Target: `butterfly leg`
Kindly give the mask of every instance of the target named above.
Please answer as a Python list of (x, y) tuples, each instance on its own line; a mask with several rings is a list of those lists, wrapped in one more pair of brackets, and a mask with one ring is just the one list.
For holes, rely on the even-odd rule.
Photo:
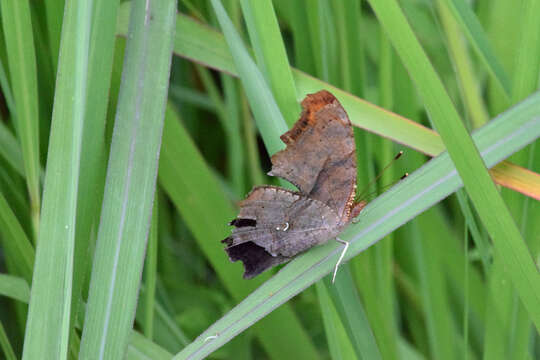
[(336, 236), (335, 240), (340, 243), (344, 245), (344, 247), (338, 260), (335, 266), (333, 275), (332, 279), (332, 283), (334, 283), (338, 268), (349, 246), (349, 242), (338, 238)]

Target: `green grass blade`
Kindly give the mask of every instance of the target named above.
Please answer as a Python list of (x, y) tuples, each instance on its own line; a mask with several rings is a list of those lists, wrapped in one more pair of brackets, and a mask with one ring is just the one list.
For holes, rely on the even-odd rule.
[(6, 102), (6, 105), (10, 113), (15, 114), (16, 110), (14, 102), (13, 97), (7, 76), (6, 72), (6, 68), (3, 62), (4, 61), (0, 61), (0, 85), (2, 89), (2, 92)]
[(242, 0), (241, 3), (244, 16), (255, 53), (257, 63), (267, 82), (271, 90), (277, 104), (287, 124), (291, 127), (296, 121), (301, 108), (296, 101), (296, 92), (294, 83), (277, 20), (271, 0)]
[(331, 299), (327, 288), (322, 281), (318, 281), (315, 285), (323, 324), (329, 351), (331, 359), (341, 360), (350, 359), (357, 359), (358, 357), (347, 333), (340, 317)]
[(299, 1), (287, 1), (286, 4), (293, 35), (294, 54), (296, 61), (296, 66), (303, 71), (312, 74), (315, 72), (315, 61), (313, 47), (310, 36), (311, 32), (306, 30), (309, 28), (309, 19), (306, 15), (306, 7), (310, 4)]
[(16, 357), (8, 338), (3, 325), (1, 321), (0, 322), (0, 349), (1, 347), (4, 354), (6, 360), (16, 360)]
[(480, 232), (471, 208), (469, 203), (469, 199), (466, 194), (461, 190), (456, 193), (460, 207), (461, 211), (466, 219), (468, 228), (469, 227), (473, 240), (478, 251), (482, 262), (484, 272), (487, 274), (489, 271), (491, 263), (490, 262), (490, 245), (488, 239), (484, 238)]
[(419, 241), (414, 241), (412, 245), (414, 249), (413, 253), (417, 264), (417, 273), (419, 274), (422, 302), (424, 310), (431, 353), (431, 357), (442, 359), (457, 359), (457, 341), (453, 327), (449, 305), (449, 299), (443, 271), (442, 254), (440, 250), (440, 246), (431, 237), (421, 236), (426, 232), (424, 226), (426, 222), (425, 214), (423, 214), (416, 219), (418, 219), (420, 231)]
[(22, 302), (27, 303), (29, 299), (30, 295), (30, 289), (28, 285), (28, 282), (21, 278), (12, 275), (0, 274), (0, 294)]
[[(242, 267), (239, 263), (231, 264), (223, 250), (223, 245), (218, 241), (231, 231), (227, 224), (236, 214), (230, 202), (185, 130), (181, 125), (177, 115), (168, 107), (163, 138), (163, 147), (160, 162), (159, 179), (160, 183), (175, 205), (196, 239), (203, 252), (227, 290), (237, 302), (241, 301), (266, 279), (270, 278), (268, 274), (263, 274), (259, 277), (248, 282), (239, 280), (242, 276)], [(272, 358), (279, 359), (288, 357), (316, 359), (318, 354), (289, 305), (284, 305), (263, 321), (260, 326), (255, 327), (256, 333), (264, 348)], [(281, 327), (286, 322), (287, 328)], [(185, 169), (192, 169), (187, 173)]]
[[(73, 293), (73, 308), (74, 314), (79, 314), (78, 308), (82, 294), (87, 292), (83, 288), (90, 275), (88, 271), (91, 257), (89, 251), (95, 247), (95, 238), (99, 221), (106, 167), (106, 154), (104, 146), (105, 121), (108, 102), (114, 50), (115, 24), (118, 5), (118, 1), (104, 0), (93, 0), (93, 19), (89, 50), (88, 85), (82, 143), (82, 150), (80, 162), (80, 179), (78, 189), (79, 194), (77, 204), (77, 226), (76, 230)], [(73, 321), (77, 322), (74, 316)]]
[[(481, 274), (473, 266), (469, 270), (469, 286), (464, 290), (465, 267), (465, 263), (471, 261), (466, 256), (458, 238), (459, 234), (455, 233), (448, 223), (439, 208), (439, 211), (429, 211), (422, 215), (426, 218), (422, 221), (422, 230), (427, 234), (437, 232), (441, 237), (439, 253), (443, 254), (442, 259), (444, 266), (442, 270), (446, 275), (445, 279), (448, 283), (450, 299), (456, 300), (456, 304), (452, 303), (454, 312), (462, 312), (468, 300), (468, 315), (470, 323), (469, 328), (471, 337), (477, 349), (481, 349), (485, 325), (485, 313), (486, 291)], [(459, 322), (460, 318), (454, 317), (454, 322)], [(468, 298), (467, 300), (464, 293), (468, 293)]]
[(54, 69), (57, 69), (60, 45), (60, 41), (62, 25), (62, 16), (64, 8), (64, 4), (66, 0), (53, 0), (45, 2), (45, 9), (47, 28), (47, 32), (51, 55)]
[(16, 170), (19, 175), (24, 176), (24, 170), (22, 156), (20, 148), (16, 138), (13, 135), (4, 122), (0, 122), (0, 155)]
[(260, 133), (262, 135), (266, 148), (270, 154), (275, 153), (283, 148), (284, 145), (279, 138), (279, 135), (287, 131), (287, 125), (263, 76), (254, 63), (243, 44), (239, 35), (236, 31), (219, 0), (211, 0), (212, 5), (225, 35), (225, 38), (233, 55), (233, 60), (237, 69), (241, 69), (239, 73), (243, 86)]
[[(331, 242), (299, 256), (283, 268), (272, 278), (266, 282), (235, 308), (209, 328), (181, 352), (175, 355), (175, 359), (196, 359), (203, 358), (280, 305), (332, 271), (341, 250), (341, 245)], [(456, 190), (462, 185), (461, 179), (452, 164), (449, 155), (445, 152), (427, 163), (408, 177), (367, 205), (358, 224), (352, 225), (339, 236), (343, 239), (350, 241), (350, 247), (344, 259), (346, 261), (359, 253), (393, 230)], [(478, 130), (473, 137), (487, 165), (492, 166), (526, 145), (540, 136), (540, 94), (536, 94)], [(218, 334), (217, 338), (205, 341), (209, 337)]]
[(174, 356), (156, 344), (152, 342), (145, 337), (141, 334), (137, 332), (133, 331), (130, 337), (130, 343), (129, 343), (125, 359), (142, 360), (169, 360)]
[(5, 198), (2, 192), (0, 192), (0, 233), (2, 236), (2, 247), (5, 254), (8, 267), (13, 273), (22, 276), (26, 281), (31, 282), (35, 255), (34, 250), (27, 236)]
[(381, 354), (371, 328), (358, 294), (349, 269), (348, 267), (342, 267), (337, 275), (335, 284), (332, 284), (328, 277), (324, 280), (324, 284), (339, 314), (350, 340), (354, 347), (358, 359), (382, 359)]
[(165, 1), (136, 1), (132, 9), (130, 24), (130, 36), (127, 44), (122, 81), (108, 167), (101, 221), (98, 235), (79, 359), (100, 358), (119, 359), (125, 352), (133, 321), (151, 216), (157, 170), (170, 68), (174, 28), (176, 17), (176, 0)]
[[(369, 103), (313, 77), (296, 70), (293, 74), (298, 92), (297, 99), (301, 99), (308, 93), (312, 93), (324, 88), (334, 93), (345, 107), (353, 124), (399, 143), (433, 156), (444, 150), (444, 145), (435, 132), (420, 125), (390, 112), (385, 111)], [(211, 29), (185, 16), (179, 15), (175, 40), (175, 53), (197, 62), (227, 73), (237, 75), (236, 69), (229, 51), (222, 35)], [(540, 176), (534, 173), (523, 171), (518, 168), (509, 169), (510, 165), (506, 162), (491, 170), (497, 182), (505, 186), (521, 192), (536, 199), (540, 199)], [(121, 9), (119, 19), (118, 34), (126, 34), (127, 12), (130, 3), (126, 3)]]
[(12, 115), (15, 121), (18, 136), (21, 146), (28, 190), (30, 197), (34, 234), (36, 237), (39, 225), (40, 197), (39, 177), (40, 173), (39, 150), (39, 125), (38, 102), (37, 70), (30, 10), (30, 4), (28, 0), (10, 0), (1, 2), (1, 14), (6, 43), (11, 82), (16, 113)]
[(363, 96), (365, 89), (365, 66), (364, 45), (361, 40), (362, 22), (363, 20), (361, 15), (360, 2), (355, 0), (345, 0), (347, 1), (332, 2), (333, 8), (335, 12), (335, 17), (340, 20), (335, 22), (339, 44), (339, 48), (342, 54), (339, 59), (340, 75), (340, 82), (343, 89), (352, 93), (358, 96)]
[(452, 102), (410, 27), (398, 4), (393, 0), (370, 2), (403, 62), (414, 80), (432, 120), (440, 134), (465, 184), (465, 188), (494, 243), (496, 251), (504, 255), (505, 264), (512, 277), (513, 282), (535, 325), (540, 329), (540, 276), (519, 231), (486, 168), (475, 145), (466, 130)]
[[(59, 75), (57, 79), (46, 174), (45, 179), (41, 223), (36, 255), (23, 354), (23, 359), (46, 358), (63, 359), (67, 357), (71, 306), (75, 223), (81, 142), (86, 97), (88, 52), (90, 29), (90, 2), (72, 0), (67, 2), (63, 29), (59, 65)], [(45, 325), (48, 331), (42, 331)]]
[(171, 84), (169, 92), (169, 96), (173, 99), (179, 102), (186, 102), (194, 106), (210, 111), (216, 111), (215, 106), (209, 96), (203, 93), (193, 89), (187, 87)]
[(521, 28), (521, 37), (515, 67), (512, 92), (512, 104), (517, 103), (538, 89), (538, 81), (540, 69), (540, 15), (540, 2), (535, 0), (527, 0), (523, 2), (520, 13), (523, 14)]
[(143, 302), (144, 309), (143, 310), (144, 314), (143, 333), (148, 339), (152, 340), (154, 332), (154, 316), (155, 298), (156, 294), (157, 272), (158, 238), (158, 197), (156, 196), (152, 213), (152, 218), (149, 236), (143, 275), (145, 288)]
[(456, 20), (460, 25), (467, 38), (479, 57), (486, 67), (496, 84), (509, 101), (512, 91), (512, 85), (509, 77), (506, 73), (490, 44), (487, 35), (478, 19), (468, 4), (463, 0), (444, 0), (453, 13)]
[(448, 51), (452, 58), (457, 77), (460, 84), (461, 94), (461, 98), (465, 106), (467, 115), (466, 119), (472, 124), (472, 128), (477, 128), (483, 125), (489, 120), (489, 116), (481, 95), (481, 91), (479, 82), (474, 72), (473, 65), (469, 56), (465, 42), (462, 38), (458, 24), (451, 13), (445, 1), (439, 0), (436, 6), (448, 44)]

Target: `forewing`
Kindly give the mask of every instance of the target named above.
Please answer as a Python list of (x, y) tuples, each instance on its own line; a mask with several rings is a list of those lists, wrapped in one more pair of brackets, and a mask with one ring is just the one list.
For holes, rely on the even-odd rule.
[(280, 151), (272, 156), (273, 168), (268, 174), (281, 177), (296, 185), (301, 192), (313, 199), (321, 201), (334, 210), (344, 222), (348, 221), (349, 213), (355, 196), (356, 174), (355, 145), (351, 124), (345, 111), (336, 98), (328, 92), (323, 90), (317, 93), (308, 95), (302, 103), (303, 111), (300, 118), (291, 130), (282, 135), (281, 138), (287, 146), (285, 150)]

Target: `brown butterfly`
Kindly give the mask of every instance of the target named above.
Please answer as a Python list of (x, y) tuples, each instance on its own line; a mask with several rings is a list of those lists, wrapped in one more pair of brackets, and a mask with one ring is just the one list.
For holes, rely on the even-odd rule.
[[(227, 244), (226, 250), (231, 261), (242, 261), (245, 269), (244, 278), (251, 278), (272, 267), (290, 260), (298, 254), (337, 236), (360, 212), (367, 203), (355, 201), (357, 168), (356, 168), (355, 145), (351, 123), (345, 111), (337, 99), (327, 91), (323, 90), (309, 95), (302, 101), (303, 112), (291, 130), (280, 137), (287, 147), (271, 157), (272, 170), (267, 174), (280, 177), (292, 183), (298, 188), (297, 192), (269, 185), (255, 187), (240, 204), (240, 214), (229, 224), (235, 226), (231, 235), (222, 241)], [(348, 242), (335, 238), (345, 246), (334, 270), (334, 279), (339, 264), (347, 249)]]

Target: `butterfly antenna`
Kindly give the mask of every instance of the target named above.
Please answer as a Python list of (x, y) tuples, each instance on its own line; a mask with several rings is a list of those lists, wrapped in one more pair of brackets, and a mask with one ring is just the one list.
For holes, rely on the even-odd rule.
[[(377, 182), (388, 168), (397, 160), (402, 156), (403, 152), (404, 151), (399, 151), (391, 161), (381, 170), (377, 176), (366, 185), (365, 190), (364, 190), (360, 193), (358, 197), (362, 198), (366, 192), (367, 191), (368, 191), (371, 186), (372, 185)], [(407, 173), (395, 182), (389, 185), (391, 186), (395, 184), (397, 182), (403, 179), (408, 176), (408, 173)]]

